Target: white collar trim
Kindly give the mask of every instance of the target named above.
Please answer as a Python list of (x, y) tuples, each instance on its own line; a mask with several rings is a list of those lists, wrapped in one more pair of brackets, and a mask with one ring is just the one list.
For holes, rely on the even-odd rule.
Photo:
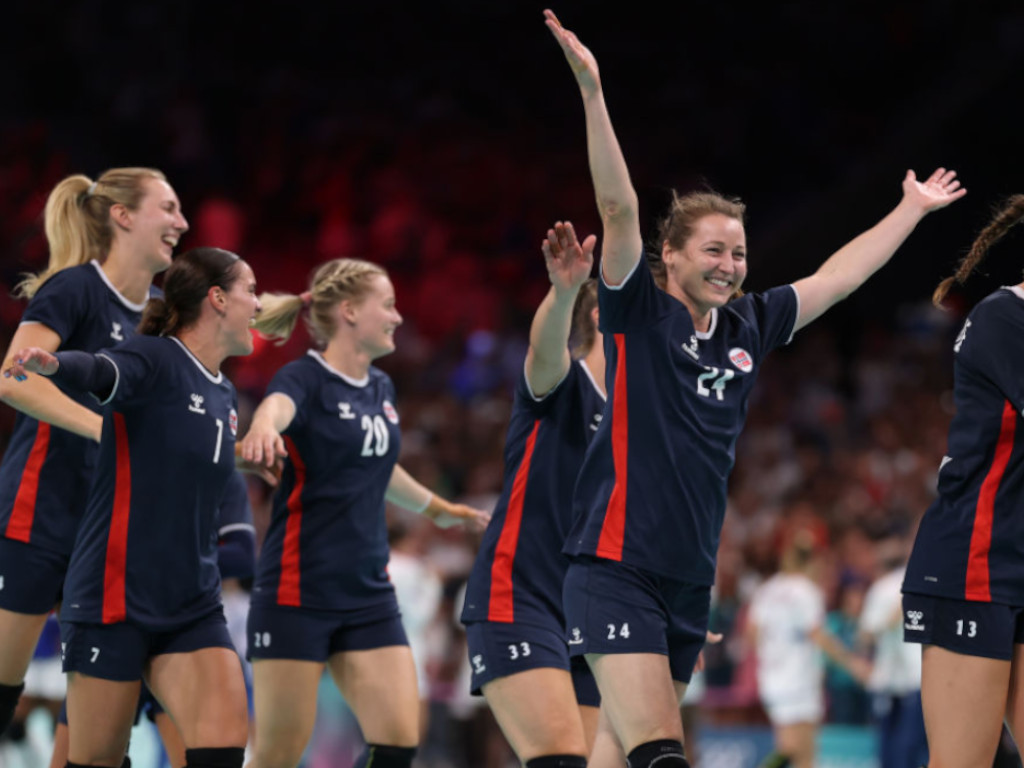
[(367, 386), (370, 380), (369, 374), (360, 379), (355, 379), (334, 368), (323, 358), (322, 354), (315, 350), (308, 350), (307, 354), (312, 357), (327, 370), (352, 386), (362, 388)]
[(140, 304), (133, 303), (122, 294), (118, 290), (110, 281), (108, 277), (103, 270), (99, 262), (92, 259), (89, 263), (94, 266), (99, 275), (108, 288), (123, 305), (136, 312), (142, 312), (145, 308), (148, 299)]
[(177, 344), (186, 354), (192, 361), (198, 369), (211, 383), (220, 384), (225, 379), (222, 371), (215, 376), (199, 361), (187, 346), (176, 337), (172, 336), (167, 337)]
[(1003, 287), (1012, 292), (1019, 298), (1024, 299), (1024, 289), (1022, 289), (1020, 285), (1014, 285), (1012, 286), (1005, 286)]
[(709, 325), (708, 331), (704, 332), (694, 330), (696, 337), (700, 340), (706, 340), (712, 338), (717, 327), (718, 309), (717, 307), (711, 309), (711, 319)]
[(602, 400), (606, 401), (607, 397), (596, 381), (591, 371), (582, 358), (577, 361), (579, 363), (595, 390)]

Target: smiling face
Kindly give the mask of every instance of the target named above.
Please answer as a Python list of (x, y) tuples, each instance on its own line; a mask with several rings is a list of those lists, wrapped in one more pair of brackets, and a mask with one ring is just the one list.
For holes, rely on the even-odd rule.
[(343, 319), (355, 335), (356, 344), (369, 355), (370, 359), (375, 359), (393, 352), (395, 348), (394, 333), (403, 320), (396, 307), (396, 300), (394, 288), (389, 278), (381, 274), (376, 274), (368, 282), (366, 290), (358, 299), (343, 301), (339, 307)]
[(165, 181), (151, 177), (142, 182), (144, 193), (137, 208), (133, 211), (116, 204), (110, 211), (115, 224), (116, 237), (120, 238), (141, 260), (146, 267), (155, 274), (166, 270), (171, 264), (174, 249), (181, 237), (189, 229), (188, 224), (181, 211), (180, 203), (174, 189)]
[(256, 294), (256, 280), (252, 269), (245, 261), (238, 261), (234, 269), (234, 279), (228, 290), (219, 289), (223, 295), (223, 327), (228, 339), (228, 356), (244, 356), (252, 353), (254, 343), (251, 328), (261, 308), (260, 302)]
[(741, 220), (719, 213), (711, 213), (700, 218), (694, 223), (692, 233), (680, 249), (672, 248), (666, 241), (662, 254), (667, 270), (667, 292), (687, 306), (700, 330), (704, 329), (700, 322), (711, 309), (722, 306), (739, 290), (747, 274), (745, 231)]

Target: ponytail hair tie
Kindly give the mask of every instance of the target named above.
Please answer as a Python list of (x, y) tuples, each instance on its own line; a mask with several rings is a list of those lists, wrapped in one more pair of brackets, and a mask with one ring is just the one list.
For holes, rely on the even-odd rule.
[(301, 293), (300, 292), (299, 297), (302, 301), (303, 307), (307, 308), (311, 305), (312, 301), (312, 291), (305, 291)]
[(97, 181), (93, 181), (90, 185), (86, 191), (85, 196), (87, 198), (93, 196), (95, 192), (97, 185)]

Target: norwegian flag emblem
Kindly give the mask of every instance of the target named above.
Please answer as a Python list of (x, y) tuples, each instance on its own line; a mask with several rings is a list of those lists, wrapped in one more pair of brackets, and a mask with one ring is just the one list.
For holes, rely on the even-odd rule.
[(729, 359), (737, 369), (745, 373), (749, 373), (753, 368), (753, 359), (747, 351), (741, 348), (734, 348), (729, 351)]
[(233, 407), (229, 413), (229, 426), (232, 436), (237, 436), (238, 422), (238, 416), (236, 411)]
[(388, 400), (384, 400), (382, 407), (386, 418), (393, 424), (399, 424), (399, 417), (393, 405)]

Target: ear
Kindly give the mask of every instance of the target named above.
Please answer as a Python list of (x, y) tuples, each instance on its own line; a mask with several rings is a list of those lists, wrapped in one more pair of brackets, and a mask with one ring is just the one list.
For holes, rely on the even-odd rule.
[(670, 260), (667, 256), (675, 251), (670, 244), (666, 239), (663, 243), (661, 256), (663, 261), (667, 264)]
[(591, 319), (593, 323), (595, 328), (599, 327), (599, 309), (596, 305), (591, 312)]
[(217, 314), (223, 315), (226, 311), (227, 298), (223, 289), (219, 286), (214, 285), (208, 289), (207, 299), (211, 306)]
[(132, 219), (132, 213), (128, 207), (120, 203), (116, 203), (109, 208), (110, 219), (117, 228), (123, 231), (127, 232), (131, 231)]
[(338, 304), (337, 309), (339, 319), (349, 325), (354, 325), (356, 321), (357, 311), (357, 305), (349, 299), (345, 299)]

